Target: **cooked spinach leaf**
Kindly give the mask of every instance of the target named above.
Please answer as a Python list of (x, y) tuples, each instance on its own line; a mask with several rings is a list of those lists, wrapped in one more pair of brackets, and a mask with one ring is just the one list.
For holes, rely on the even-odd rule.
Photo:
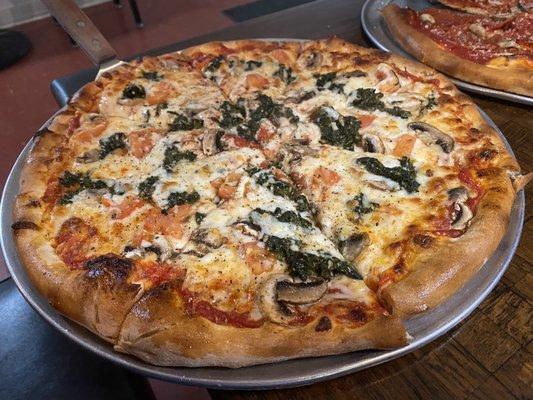
[(92, 180), (89, 173), (72, 173), (69, 171), (65, 171), (63, 175), (59, 178), (59, 182), (62, 186), (75, 189), (67, 191), (59, 201), (59, 204), (63, 205), (70, 204), (74, 196), (86, 189), (98, 190), (101, 189), (109, 189), (113, 192), (113, 189), (108, 187), (106, 183), (102, 180)]
[(171, 192), (167, 199), (167, 204), (166, 208), (162, 211), (165, 215), (172, 207), (179, 205), (188, 204), (192, 204), (200, 200), (200, 195), (196, 191), (190, 192), (181, 192)]
[(199, 225), (207, 215), (208, 214), (197, 212), (195, 214), (195, 222)]
[(356, 91), (356, 95), (357, 97), (352, 103), (353, 106), (360, 109), (370, 111), (375, 111), (377, 110), (385, 112), (391, 115), (399, 117), (403, 119), (407, 119), (411, 116), (410, 112), (402, 109), (397, 106), (387, 107), (381, 99), (383, 98), (383, 93), (377, 92), (372, 88), (358, 88)]
[(279, 69), (274, 72), (273, 76), (277, 76), (278, 77), (284, 82), (287, 84), (289, 84), (297, 79), (293, 75), (293, 71), (291, 67), (288, 67), (283, 64), (279, 64)]
[(176, 146), (172, 145), (165, 149), (164, 155), (163, 166), (167, 172), (172, 172), (175, 167), (180, 161), (184, 160), (189, 161), (193, 161), (197, 158), (196, 154), (191, 151), (187, 150), (183, 152), (179, 150)]
[(244, 122), (244, 118), (246, 117), (246, 111), (242, 101), (238, 101), (238, 102), (234, 104), (228, 101), (224, 101), (220, 107), (222, 114), (222, 118), (219, 122), (219, 125), (224, 128), (228, 128), (236, 126)]
[(122, 96), (124, 98), (130, 99), (141, 98), (145, 98), (146, 94), (146, 92), (143, 86), (134, 84), (128, 84), (123, 91)]
[(159, 116), (162, 109), (167, 109), (168, 107), (168, 103), (164, 102), (164, 103), (157, 104), (155, 110), (155, 115), (158, 116)]
[(222, 55), (220, 55), (211, 60), (211, 62), (205, 67), (204, 71), (208, 72), (213, 73), (218, 69), (220, 68), (222, 61), (224, 61), (225, 57)]
[(250, 71), (256, 68), (257, 68), (261, 67), (263, 63), (260, 61), (250, 60), (245, 62), (245, 66), (244, 70), (246, 71)]
[(152, 196), (155, 190), (155, 186), (156, 182), (160, 179), (156, 176), (150, 176), (140, 183), (138, 187), (139, 197), (144, 200), (151, 202), (152, 200)]
[(344, 90), (345, 83), (334, 82), (338, 75), (334, 72), (330, 73), (322, 74), (315, 74), (314, 76), (316, 79), (316, 86), (319, 91), (328, 90), (336, 93), (343, 94)]
[(267, 214), (271, 215), (281, 222), (290, 223), (308, 229), (312, 227), (312, 223), (308, 220), (303, 217), (299, 214), (293, 211), (284, 211), (277, 207), (273, 212), (268, 211), (258, 208), (253, 211), (260, 214)]
[(255, 177), (256, 182), (260, 185), (265, 187), (271, 191), (275, 195), (280, 196), (295, 202), (297, 206), (297, 210), (300, 212), (307, 211), (311, 208), (306, 196), (298, 193), (298, 191), (289, 183), (281, 180), (276, 177), (269, 171), (264, 171)]
[(305, 281), (310, 277), (321, 277), (327, 279), (337, 275), (345, 275), (354, 279), (362, 279), (353, 266), (347, 262), (337, 258), (326, 252), (320, 252), (317, 254), (304, 252), (296, 249), (301, 246), (301, 242), (288, 238), (282, 238), (274, 236), (268, 236), (265, 242), (266, 248), (274, 253), (278, 259), (286, 262), (288, 266), (288, 271), (291, 276), (299, 278)]
[(333, 115), (337, 114), (332, 108), (330, 113), (325, 107), (320, 107), (313, 115), (312, 121), (319, 126), (321, 133), (321, 142), (324, 143), (336, 146), (349, 150), (354, 150), (354, 146), (359, 145), (361, 141), (361, 137), (359, 133), (360, 122), (357, 118), (350, 116), (343, 116), (339, 114), (338, 119), (335, 119)]
[(168, 113), (175, 115), (174, 120), (168, 125), (169, 131), (186, 131), (190, 130), (199, 129), (203, 127), (203, 121), (199, 119), (193, 117), (189, 118), (182, 114), (172, 111), (168, 111)]
[(157, 71), (141, 71), (142, 77), (145, 79), (153, 81), (159, 81), (164, 78), (164, 76), (159, 74)]
[(366, 200), (363, 194), (364, 193), (359, 193), (359, 194), (355, 196), (352, 202), (355, 213), (360, 217), (361, 217), (365, 214), (370, 213), (379, 205), (376, 203), (370, 202)]
[(115, 150), (125, 148), (126, 146), (126, 138), (125, 134), (121, 132), (117, 132), (112, 135), (105, 138), (99, 140), (100, 147), (99, 158), (102, 159), (106, 157), (107, 155)]
[(383, 176), (396, 182), (409, 193), (417, 192), (420, 185), (416, 180), (416, 171), (411, 161), (407, 157), (403, 157), (400, 161), (400, 166), (390, 168), (385, 166), (377, 159), (370, 157), (364, 157), (357, 159), (357, 163), (365, 167), (367, 171), (376, 175)]

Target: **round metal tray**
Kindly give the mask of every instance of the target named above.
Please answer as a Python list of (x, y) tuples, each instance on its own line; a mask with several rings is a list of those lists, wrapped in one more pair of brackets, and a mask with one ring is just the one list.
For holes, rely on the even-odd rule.
[[(444, 334), (472, 312), (489, 293), (504, 273), (518, 245), (524, 218), (525, 199), (523, 191), (519, 193), (513, 206), (508, 229), (497, 250), (487, 261), (478, 273), (454, 296), (437, 308), (409, 319), (404, 323), (413, 340), (405, 347), (387, 351), (362, 351), (332, 356), (291, 360), (274, 364), (268, 364), (236, 369), (216, 368), (212, 367), (200, 368), (161, 367), (148, 364), (134, 357), (114, 351), (112, 346), (81, 326), (59, 314), (35, 288), (29, 278), (15, 246), (12, 230), (14, 200), (19, 191), (20, 174), (32, 145), (30, 141), (26, 146), (17, 159), (6, 182), (0, 206), (1, 245), (8, 268), (15, 283), (28, 303), (49, 323), (69, 338), (91, 351), (107, 359), (141, 374), (182, 384), (213, 388), (236, 389), (268, 389), (301, 386), (326, 380), (379, 364), (406, 354)], [(485, 120), (498, 131), (508, 150), (512, 151), (504, 136), (484, 112), (480, 111)]]
[[(361, 13), (361, 20), (362, 26), (365, 32), (374, 44), (379, 48), (386, 51), (395, 53), (410, 59), (415, 60), (415, 58), (403, 49), (399, 43), (395, 41), (393, 36), (388, 29), (380, 12), (381, 9), (392, 2), (402, 7), (408, 7), (417, 10), (421, 10), (430, 7), (439, 7), (438, 5), (432, 4), (426, 0), (367, 0), (363, 6)], [(450, 77), (454, 84), (467, 91), (496, 98), (533, 106), (533, 97), (511, 93), (470, 83)]]

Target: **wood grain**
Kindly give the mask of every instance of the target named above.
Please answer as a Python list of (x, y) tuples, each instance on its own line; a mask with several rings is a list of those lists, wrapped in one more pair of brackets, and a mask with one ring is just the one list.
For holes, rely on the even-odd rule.
[[(334, 380), (299, 388), (265, 391), (209, 391), (213, 399), (235, 400), (336, 399), (484, 399), (533, 399), (533, 331), (532, 327), (533, 275), (530, 264), (533, 257), (533, 197), (530, 188), (526, 193), (526, 217), (522, 238), (516, 254), (502, 280), (491, 294), (468, 318), (442, 337), (404, 357)], [(359, 15), (362, 1), (336, 0), (322, 0), (257, 19), (211, 35), (193, 39), (198, 43), (206, 40), (246, 37), (290, 37), (313, 38), (326, 37), (334, 34), (357, 43), (370, 45), (361, 29)], [(533, 125), (533, 111), (530, 107), (472, 94), (474, 100), (500, 128), (511, 145), (522, 168), (526, 172), (533, 171), (533, 141), (530, 136)]]

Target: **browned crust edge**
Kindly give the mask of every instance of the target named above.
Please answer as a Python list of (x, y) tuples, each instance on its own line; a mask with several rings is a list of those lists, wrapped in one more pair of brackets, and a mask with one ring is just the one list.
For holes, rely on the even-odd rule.
[(172, 284), (168, 284), (148, 292), (133, 308), (125, 320), (115, 350), (132, 354), (152, 364), (168, 366), (181, 365), (190, 367), (209, 366), (221, 366), (233, 368), (256, 364), (276, 362), (288, 359), (336, 354), (371, 348), (386, 349), (398, 347), (407, 344), (407, 339), (402, 323), (398, 318), (382, 315), (378, 315), (371, 321), (358, 328), (351, 328), (343, 324), (333, 324), (333, 328), (324, 332), (315, 331), (318, 320), (301, 327), (284, 327), (266, 321), (260, 328), (236, 328), (231, 326), (215, 324), (201, 317), (191, 317), (186, 314), (183, 303)]
[(469, 82), (493, 88), (533, 97), (533, 71), (523, 68), (508, 67), (504, 68), (493, 68), (461, 58), (444, 49), (431, 39), (411, 26), (406, 19), (406, 11), (395, 4), (389, 4), (381, 10), (384, 19), (395, 40), (408, 52), (420, 61), (432, 67), (453, 77)]

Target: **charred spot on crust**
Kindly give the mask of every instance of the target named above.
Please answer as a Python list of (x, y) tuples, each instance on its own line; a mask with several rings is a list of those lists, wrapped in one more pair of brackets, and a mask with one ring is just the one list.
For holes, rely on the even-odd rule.
[(497, 155), (497, 151), (492, 149), (484, 149), (486, 150), (482, 150), (479, 154), (479, 157), (484, 160), (489, 160), (493, 158)]
[(25, 205), (28, 207), (39, 207), (40, 205), (40, 204), (39, 200), (35, 199), (31, 200)]
[(499, 175), (501, 172), (502, 171), (498, 168), (486, 168), (475, 171), (478, 178), (485, 178)]
[(419, 234), (415, 234), (413, 238), (413, 242), (417, 245), (423, 248), (429, 248), (432, 244), (434, 239), (431, 236)]
[(405, 270), (405, 265), (403, 261), (404, 260), (400, 260), (392, 267), (393, 271), (397, 274), (402, 274)]
[(367, 322), (368, 322), (368, 316), (366, 312), (360, 307), (356, 307), (351, 309), (350, 310), (345, 317), (349, 320), (354, 322), (363, 324)]
[(477, 128), (473, 127), (471, 128), (470, 129), (470, 133), (475, 136), (480, 136), (482, 133), (482, 131)]
[(84, 268), (88, 270), (87, 275), (91, 278), (97, 278), (105, 274), (113, 276), (118, 282), (124, 282), (128, 276), (134, 264), (129, 260), (112, 253), (108, 253), (86, 261)]
[(46, 133), (51, 132), (48, 129), (48, 127), (44, 127), (40, 129), (34, 134), (34, 137), (41, 137), (45, 135)]
[(326, 316), (322, 316), (316, 326), (315, 329), (316, 332), (320, 332), (329, 331), (332, 327), (332, 325), (330, 319)]
[(31, 230), (39, 230), (38, 226), (34, 223), (30, 221), (19, 220), (11, 225), (11, 227), (14, 231), (30, 229)]

